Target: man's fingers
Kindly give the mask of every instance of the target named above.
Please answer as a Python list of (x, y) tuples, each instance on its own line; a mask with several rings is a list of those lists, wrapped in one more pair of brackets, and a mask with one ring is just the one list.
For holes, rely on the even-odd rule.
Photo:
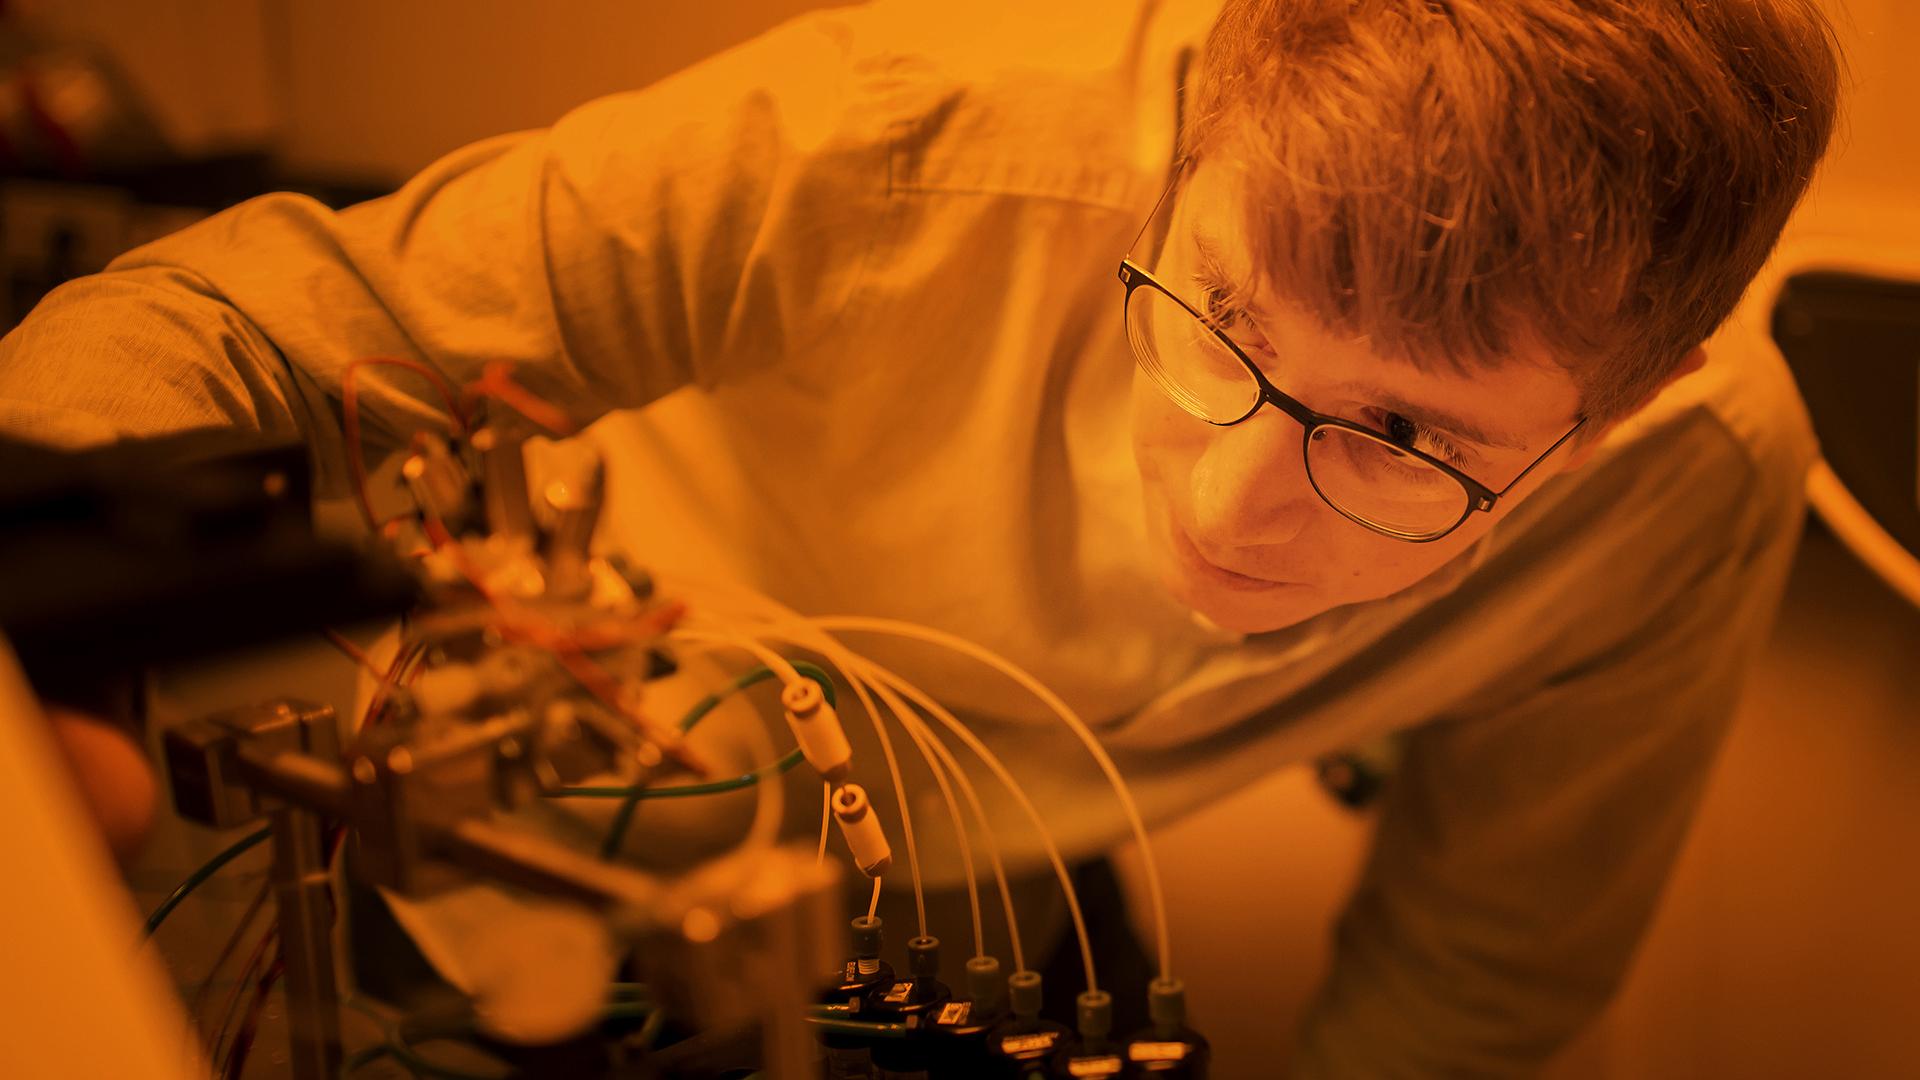
[(72, 769), (80, 793), (116, 857), (124, 863), (139, 851), (154, 822), (156, 802), (156, 781), (144, 752), (128, 735), (101, 719), (51, 704), (45, 709), (56, 741)]

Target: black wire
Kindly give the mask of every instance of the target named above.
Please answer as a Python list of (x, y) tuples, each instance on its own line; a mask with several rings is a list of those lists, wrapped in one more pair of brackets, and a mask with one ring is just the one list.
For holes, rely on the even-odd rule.
[(240, 855), (267, 839), (271, 831), (270, 826), (263, 826), (215, 855), (181, 882), (146, 919), (145, 934), (151, 937), (161, 924), (184, 899), (221, 869)]

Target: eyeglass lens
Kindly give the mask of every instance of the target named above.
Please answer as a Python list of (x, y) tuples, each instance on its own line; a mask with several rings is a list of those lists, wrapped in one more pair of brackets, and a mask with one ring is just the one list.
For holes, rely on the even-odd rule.
[[(1306, 440), (1306, 467), (1320, 496), (1342, 512), (1394, 535), (1422, 540), (1449, 530), (1467, 514), (1469, 493), (1454, 477), (1385, 440), (1342, 427), (1317, 426)], [(1261, 385), (1246, 365), (1204, 322), (1161, 290), (1145, 285), (1130, 292), (1126, 312), (1127, 333), (1139, 365), (1172, 400), (1191, 415), (1215, 424), (1233, 424), (1248, 417), (1261, 402)]]

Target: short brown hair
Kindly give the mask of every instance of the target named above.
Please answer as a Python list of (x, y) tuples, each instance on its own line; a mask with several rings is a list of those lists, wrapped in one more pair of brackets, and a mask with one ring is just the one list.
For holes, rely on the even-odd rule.
[(1729, 313), (1764, 261), (1830, 139), (1840, 73), (1830, 26), (1810, 0), (1229, 0), (1205, 47), (1187, 144), (1200, 154), (1223, 152), (1244, 171), (1249, 250), (1264, 285), (1334, 329), (1366, 336), (1374, 349), (1419, 363), (1492, 364), (1528, 344), (1548, 349), (1579, 382), (1584, 413), (1602, 423), (1632, 412)]

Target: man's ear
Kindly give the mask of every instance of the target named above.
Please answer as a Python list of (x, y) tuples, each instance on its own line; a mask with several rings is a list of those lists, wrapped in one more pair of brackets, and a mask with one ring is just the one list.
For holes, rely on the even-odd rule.
[(1685, 355), (1656, 387), (1631, 409), (1604, 425), (1594, 428), (1583, 429), (1574, 448), (1568, 456), (1566, 470), (1570, 471), (1584, 465), (1598, 450), (1605, 437), (1617, 424), (1642, 410), (1673, 383), (1701, 369), (1707, 358), (1703, 346), (1696, 346)]

